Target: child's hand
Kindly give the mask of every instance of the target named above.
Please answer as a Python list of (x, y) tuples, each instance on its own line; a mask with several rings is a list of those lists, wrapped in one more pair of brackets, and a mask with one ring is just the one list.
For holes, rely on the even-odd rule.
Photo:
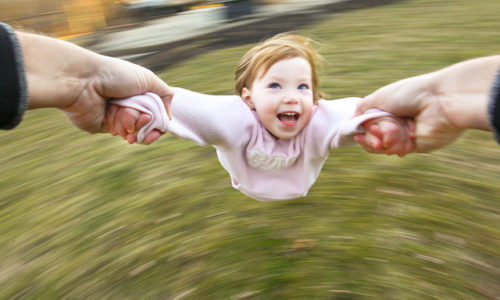
[(416, 146), (415, 141), (415, 123), (413, 119), (405, 118), (394, 118), (384, 117), (371, 120), (364, 123), (365, 133), (356, 135), (354, 138), (367, 152), (374, 153), (383, 153), (389, 155), (396, 154), (401, 157), (402, 157), (414, 150)]
[[(135, 143), (137, 140), (137, 132), (151, 120), (151, 116), (132, 108), (124, 107), (114, 104), (110, 104), (107, 110), (104, 122), (106, 124), (110, 134), (114, 136), (119, 135), (131, 144)], [(155, 129), (150, 132), (143, 140), (142, 144), (149, 145), (158, 139), (162, 133)]]

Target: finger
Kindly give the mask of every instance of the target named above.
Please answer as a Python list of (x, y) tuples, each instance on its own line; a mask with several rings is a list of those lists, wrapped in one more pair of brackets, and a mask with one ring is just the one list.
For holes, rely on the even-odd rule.
[(131, 133), (127, 134), (126, 139), (127, 140), (129, 144), (134, 144), (137, 140), (137, 132), (133, 132), (135, 133)]
[[(138, 134), (141, 129), (147, 124), (149, 123), (152, 117), (148, 114), (144, 113), (140, 113), (140, 114), (134, 128), (133, 132), (130, 132), (127, 137), (128, 142), (132, 144), (138, 141)], [(144, 141), (142, 141), (142, 144), (144, 144)]]
[(160, 131), (154, 129), (147, 135), (146, 136), (141, 144), (148, 145), (159, 139), (159, 138), (161, 135)]
[(413, 117), (419, 115), (423, 109), (422, 105), (426, 102), (418, 100), (422, 93), (422, 86), (427, 86), (428, 76), (424, 75), (403, 79), (382, 87), (366, 97), (358, 103), (356, 111), (357, 115), (364, 113), (367, 109), (376, 108), (391, 113), (397, 116), (403, 117), (408, 116)]
[(157, 76), (151, 71), (146, 69), (146, 76), (147, 81), (146, 90), (141, 91), (144, 93), (147, 92), (151, 92), (157, 95), (164, 101), (171, 101), (174, 95), (174, 89), (171, 87), (164, 81)]
[(408, 154), (416, 151), (416, 124), (414, 120), (408, 118), (406, 121), (408, 127), (409, 135), (409, 140), (404, 150), (404, 154), (399, 157), (403, 157)]
[(113, 127), (113, 131), (115, 136), (119, 135), (118, 134), (117, 127), (116, 129), (117, 116), (121, 106), (115, 105), (115, 110), (113, 112), (112, 118), (109, 122)]
[(414, 139), (411, 139), (409, 143), (407, 143), (406, 148), (403, 155), (399, 156), (402, 157), (403, 157), (408, 154), (414, 152), (416, 148), (416, 144)]
[(381, 140), (383, 139), (383, 133), (378, 123), (373, 123), (369, 125), (367, 129), (368, 129), (368, 132), (376, 137)]
[(366, 145), (373, 148), (373, 150), (378, 152), (383, 148), (382, 141), (383, 137), (383, 133), (381, 130), (380, 126), (376, 123), (369, 122), (365, 124), (366, 131), (364, 137)]
[(115, 117), (115, 123), (114, 121), (115, 126), (115, 130), (119, 136), (121, 136), (125, 140), (128, 133), (127, 133), (123, 125), (123, 115), (124, 109), (125, 108), (121, 107), (117, 110)]
[(381, 140), (377, 137), (369, 133), (368, 132), (365, 136), (365, 138), (367, 145), (371, 146), (377, 153), (380, 153), (380, 151), (383, 151), (383, 145)]
[(136, 124), (141, 114), (141, 112), (135, 109), (126, 107), (125, 109), (124, 107), (121, 117), (121, 122), (123, 125), (123, 127), (127, 133), (131, 133), (135, 132), (136, 128)]
[(114, 104), (111, 104), (108, 108), (106, 114), (106, 118), (109, 129), (110, 134), (111, 134), (114, 136), (116, 136), (115, 128), (114, 123), (116, 112), (118, 108), (118, 106)]
[(392, 153), (386, 153), (389, 155), (397, 154), (399, 157), (403, 157), (409, 153), (411, 152), (411, 143), (409, 140), (409, 142), (402, 144), (404, 145), (400, 145), (396, 148), (393, 148), (391, 152)]
[(392, 121), (384, 121), (379, 123), (380, 130), (382, 134), (383, 138), (382, 139), (384, 148), (390, 148), (398, 143), (403, 137), (401, 130), (406, 130), (401, 126), (397, 124)]
[(383, 91), (380, 91), (384, 88), (382, 88), (365, 97), (358, 103), (355, 112), (355, 116), (361, 115), (362, 114), (366, 111), (373, 108), (378, 108), (384, 110), (380, 105), (383, 104)]
[(412, 147), (410, 141), (403, 143), (399, 143), (389, 148), (384, 149), (384, 153), (387, 155), (393, 155), (395, 154), (399, 156), (400, 157), (402, 157), (411, 152)]
[(397, 144), (388, 148), (384, 148), (384, 154), (388, 155), (392, 155), (396, 154), (399, 155), (403, 153), (404, 153), (404, 149), (402, 144)]
[(416, 138), (416, 123), (414, 119), (412, 118), (405, 118), (406, 124), (408, 128), (410, 137), (411, 138), (413, 139)]
[(173, 98), (173, 92), (172, 95), (170, 95), (166, 97), (162, 97), (162, 101), (166, 110), (169, 120), (172, 120), (171, 109), (171, 105)]
[(366, 143), (365, 138), (365, 134), (358, 134), (354, 136), (355, 141), (366, 151), (370, 153), (376, 153), (374, 149)]
[(168, 85), (165, 81), (162, 80), (158, 77), (152, 72), (148, 70), (149, 72), (149, 78), (148, 82), (150, 85), (145, 92), (151, 92), (157, 95), (161, 98), (166, 110), (169, 120), (172, 120), (171, 109), (170, 111), (171, 102), (174, 96), (174, 89)]
[(134, 131), (138, 131), (143, 127), (150, 122), (152, 118), (149, 114), (143, 113), (142, 112), (139, 116), (137, 121), (135, 125)]
[(102, 133), (110, 133), (108, 123), (108, 119), (107, 117), (108, 111), (107, 107), (105, 113), (105, 114), (101, 122), (101, 127), (99, 132)]
[(362, 133), (358, 134), (355, 134), (354, 137), (353, 137), (356, 142), (361, 145), (365, 143), (364, 138), (364, 134), (360, 134)]
[(396, 143), (392, 146), (388, 148), (386, 148), (384, 153), (388, 155), (391, 155), (396, 154), (400, 157), (403, 157), (408, 154), (414, 151), (416, 147), (415, 141), (416, 140), (407, 136), (406, 136), (404, 137), (403, 137)]
[(148, 91), (150, 91), (156, 94), (157, 95), (163, 100), (165, 100), (172, 99), (174, 95), (174, 89), (168, 85), (165, 81), (162, 80), (153, 73), (151, 71), (151, 73), (153, 77), (151, 81), (152, 87), (151, 85)]
[(401, 122), (397, 122), (397, 119), (392, 119), (392, 120), (379, 123), (382, 129), (384, 140), (383, 138), (384, 153), (388, 155), (397, 154), (399, 155), (405, 153), (406, 145), (411, 142), (409, 135), (408, 129), (405, 127), (405, 123)]

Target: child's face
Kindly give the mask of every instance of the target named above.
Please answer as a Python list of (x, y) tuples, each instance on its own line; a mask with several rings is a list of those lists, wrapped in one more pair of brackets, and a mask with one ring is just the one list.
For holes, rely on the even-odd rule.
[(296, 57), (291, 59), (282, 60), (272, 65), (263, 77), (260, 70), (252, 85), (251, 89), (243, 88), (242, 93), (243, 100), (248, 104), (250, 108), (255, 110), (259, 119), (269, 132), (278, 138), (287, 139), (295, 137), (308, 123), (311, 116), (313, 104), (312, 77), (312, 71), (308, 61), (300, 57)]

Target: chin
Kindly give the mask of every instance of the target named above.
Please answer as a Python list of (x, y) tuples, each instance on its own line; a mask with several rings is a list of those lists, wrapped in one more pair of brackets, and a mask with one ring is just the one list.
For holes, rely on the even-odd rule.
[(282, 133), (278, 135), (274, 134), (277, 138), (282, 139), (291, 139), (297, 136), (297, 133)]

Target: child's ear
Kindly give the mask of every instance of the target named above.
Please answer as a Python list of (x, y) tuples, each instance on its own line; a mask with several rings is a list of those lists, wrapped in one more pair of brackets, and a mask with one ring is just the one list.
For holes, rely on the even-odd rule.
[(244, 102), (248, 105), (250, 109), (254, 110), (255, 108), (253, 103), (251, 99), (251, 92), (248, 88), (244, 87), (242, 90), (241, 96)]

